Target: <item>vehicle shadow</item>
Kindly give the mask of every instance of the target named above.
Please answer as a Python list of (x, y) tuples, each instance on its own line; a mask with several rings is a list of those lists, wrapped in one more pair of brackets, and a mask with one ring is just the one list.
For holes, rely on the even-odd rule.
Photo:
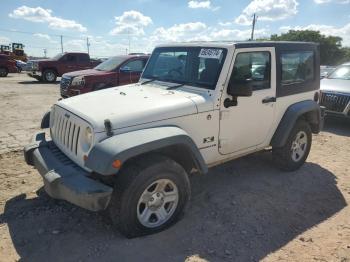
[(323, 131), (324, 131), (336, 134), (341, 136), (345, 136), (350, 137), (350, 119), (341, 118), (333, 117), (326, 117), (325, 119)]
[(19, 81), (18, 84), (22, 84), (26, 85), (31, 84), (31, 85), (36, 84), (59, 84), (60, 82), (61, 81), (56, 81), (52, 83), (48, 83), (43, 81), (34, 80), (31, 80), (27, 81)]
[(326, 220), (345, 207), (346, 203), (337, 186), (335, 175), (315, 163), (307, 163), (297, 172), (284, 173), (274, 168), (270, 163), (270, 154), (265, 152), (246, 157), (211, 169), (207, 175), (192, 177), (192, 198), (182, 220), (167, 230), (154, 235), (132, 239), (127, 239), (114, 231), (105, 216), (83, 210), (63, 201), (52, 200), (41, 189), (37, 198), (27, 199), (25, 195), (20, 195), (7, 201), (4, 212), (0, 217), (3, 223), (7, 223), (14, 246), (22, 261), (176, 261), (183, 261), (189, 256), (196, 255), (210, 261), (258, 261), (286, 244), (307, 230)]

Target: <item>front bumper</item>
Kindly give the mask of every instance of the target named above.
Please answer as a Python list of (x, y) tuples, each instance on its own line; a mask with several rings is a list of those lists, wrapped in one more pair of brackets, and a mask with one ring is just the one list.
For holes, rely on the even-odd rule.
[(27, 75), (38, 80), (41, 80), (42, 78), (42, 73), (39, 71), (28, 71)]
[(110, 200), (113, 188), (88, 177), (91, 174), (79, 167), (63, 154), (56, 146), (53, 141), (46, 141), (45, 137), (45, 133), (38, 133), (34, 138), (31, 144), (27, 145), (24, 149), (24, 156), (27, 164), (32, 165), (38, 170), (43, 179), (45, 191), (52, 197), (58, 199), (62, 199), (81, 207), (93, 211), (98, 211), (106, 209)]

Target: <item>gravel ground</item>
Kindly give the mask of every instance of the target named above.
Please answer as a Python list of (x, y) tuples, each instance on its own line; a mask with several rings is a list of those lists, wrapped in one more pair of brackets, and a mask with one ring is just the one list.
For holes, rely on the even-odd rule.
[(258, 153), (211, 169), (207, 175), (192, 177), (192, 197), (184, 218), (170, 229), (154, 235), (130, 240), (113, 231), (109, 222), (102, 214), (89, 212), (62, 201), (53, 200), (46, 195), (42, 188), (42, 181), (36, 170), (24, 163), (21, 148), (38, 128), (42, 114), (59, 98), (58, 84), (41, 84), (22, 74), (0, 79), (0, 261), (194, 261), (260, 261), (350, 261), (350, 209), (348, 205), (350, 198), (350, 122), (329, 119), (326, 123), (325, 131), (314, 137), (312, 149), (306, 164), (296, 172), (284, 173), (276, 169), (271, 162), (271, 156), (269, 152)]

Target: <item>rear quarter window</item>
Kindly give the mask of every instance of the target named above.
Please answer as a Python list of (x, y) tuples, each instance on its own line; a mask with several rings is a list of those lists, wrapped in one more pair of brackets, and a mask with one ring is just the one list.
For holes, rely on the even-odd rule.
[(287, 86), (296, 84), (300, 84), (304, 82), (311, 81), (315, 79), (315, 73), (314, 69), (315, 61), (315, 56), (313, 51), (292, 51), (294, 52), (288, 51), (290, 52), (281, 52), (281, 83), (283, 86)]

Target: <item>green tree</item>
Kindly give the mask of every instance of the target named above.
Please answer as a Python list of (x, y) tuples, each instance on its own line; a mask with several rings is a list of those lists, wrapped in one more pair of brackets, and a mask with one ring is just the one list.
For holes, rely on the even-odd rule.
[(290, 30), (289, 32), (278, 35), (277, 34), (271, 35), (270, 40), (275, 41), (296, 41), (315, 42), (320, 44), (320, 54), (321, 64), (326, 65), (337, 65), (349, 60), (350, 60), (350, 49), (342, 47), (342, 38), (335, 36), (326, 36), (322, 34), (318, 31), (308, 30)]

